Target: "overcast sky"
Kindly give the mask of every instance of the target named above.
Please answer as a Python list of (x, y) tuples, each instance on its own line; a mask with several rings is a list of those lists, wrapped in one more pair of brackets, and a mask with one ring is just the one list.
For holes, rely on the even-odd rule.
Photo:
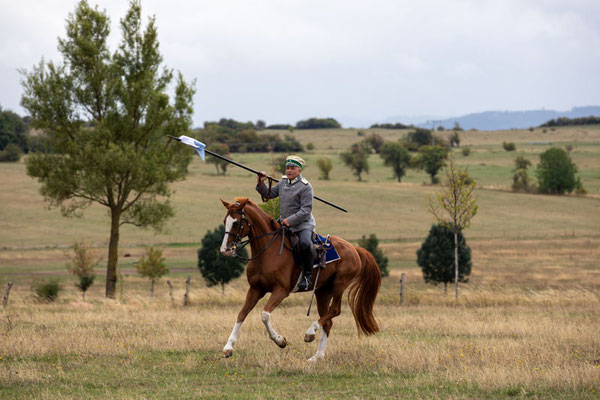
[[(224, 117), (245, 121), (262, 119), (268, 123), (293, 123), (309, 117), (334, 117), (347, 126), (359, 126), (391, 119), (395, 122), (416, 122), (420, 119), (448, 117), (489, 110), (569, 109), (574, 106), (600, 105), (600, 1), (596, 0), (411, 0), (339, 0), (265, 1), (142, 0), (142, 11), (145, 16), (156, 15), (160, 45), (166, 66), (182, 72), (186, 80), (196, 79), (194, 126)], [(0, 0), (0, 106), (25, 115), (19, 104), (21, 95), (19, 68), (30, 69), (42, 59), (62, 61), (57, 49), (57, 37), (64, 37), (66, 16), (76, 7), (77, 0)], [(129, 5), (125, 0), (88, 1), (106, 10), (111, 19), (111, 50), (115, 49), (120, 37), (119, 22)]]

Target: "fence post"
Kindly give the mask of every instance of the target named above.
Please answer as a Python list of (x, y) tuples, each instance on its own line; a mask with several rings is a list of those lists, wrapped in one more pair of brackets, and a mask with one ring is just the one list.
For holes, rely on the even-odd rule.
[(3, 306), (5, 309), (6, 305), (7, 307), (9, 294), (11, 287), (12, 289), (13, 284), (12, 282), (8, 282), (5, 294), (3, 300)]
[(184, 298), (184, 306), (190, 305), (189, 304), (189, 294), (191, 279), (191, 275), (188, 275), (188, 277), (186, 281), (186, 290)]
[(173, 287), (170, 280), (167, 280), (167, 284), (169, 287), (169, 293), (171, 301), (171, 305), (173, 306), (174, 304), (173, 291)]
[(404, 301), (404, 289), (405, 277), (405, 273), (402, 273), (401, 276), (401, 290), (400, 288), (401, 305), (403, 305)]

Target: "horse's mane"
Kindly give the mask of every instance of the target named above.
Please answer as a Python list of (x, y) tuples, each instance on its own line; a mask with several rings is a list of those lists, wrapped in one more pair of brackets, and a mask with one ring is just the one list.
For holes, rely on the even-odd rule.
[(246, 202), (246, 206), (250, 205), (262, 218), (266, 219), (268, 224), (274, 229), (278, 229), (280, 228), (278, 223), (271, 216), (264, 212), (261, 208), (246, 197), (236, 197), (235, 202), (243, 203)]

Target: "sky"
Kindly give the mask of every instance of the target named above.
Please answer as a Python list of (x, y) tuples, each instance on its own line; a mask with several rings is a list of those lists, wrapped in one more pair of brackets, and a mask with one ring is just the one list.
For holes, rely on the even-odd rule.
[[(267, 124), (290, 123), (313, 117), (334, 117), (346, 127), (364, 127), (377, 122), (414, 123), (484, 111), (550, 109), (567, 110), (575, 106), (600, 105), (600, 0), (367, 0), (363, 1), (343, 0), (141, 0), (144, 21), (154, 15), (165, 66), (182, 73), (187, 81), (196, 80), (194, 103), (194, 126), (223, 118), (250, 121), (264, 120)], [(26, 111), (19, 106), (22, 93), (20, 69), (30, 70), (42, 59), (63, 62), (57, 49), (58, 37), (65, 37), (65, 20), (78, 4), (77, 0), (0, 0), (0, 106), (25, 116)], [(111, 50), (116, 50), (121, 34), (118, 24), (129, 6), (125, 0), (88, 1), (106, 11), (111, 20)]]

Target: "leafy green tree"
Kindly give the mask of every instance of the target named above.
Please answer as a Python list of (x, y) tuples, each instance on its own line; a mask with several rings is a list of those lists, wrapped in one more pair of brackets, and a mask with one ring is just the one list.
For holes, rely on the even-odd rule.
[(0, 151), (0, 162), (17, 162), (21, 159), (22, 152), (18, 145), (14, 143), (10, 143), (3, 149), (5, 150)]
[(457, 246), (455, 250), (455, 236), (454, 232), (443, 225), (439, 224), (433, 224), (427, 237), (417, 252), (417, 263), (421, 268), (425, 282), (434, 284), (443, 283), (445, 292), (447, 289), (447, 284), (456, 280), (455, 251), (457, 250), (459, 263), (458, 264), (458, 282), (468, 282), (468, 276), (470, 275), (472, 266), (471, 257), (471, 252), (461, 231), (457, 235)]
[(406, 171), (410, 166), (411, 157), (407, 149), (399, 142), (387, 142), (382, 146), (380, 155), (383, 159), (386, 166), (391, 167), (398, 182), (400, 182)]
[(63, 65), (43, 61), (30, 72), (22, 71), (24, 91), (21, 103), (29, 112), (35, 126), (49, 133), (54, 154), (33, 154), (27, 161), (27, 173), (41, 182), (41, 193), (51, 206), (60, 207), (64, 215), (81, 215), (87, 206), (95, 202), (108, 208), (110, 217), (110, 230), (106, 282), (106, 297), (114, 298), (117, 279), (116, 269), (121, 226), (125, 224), (161, 230), (166, 219), (174, 214), (169, 199), (171, 193), (169, 183), (184, 179), (192, 155), (186, 147), (168, 142), (166, 135), (188, 134), (191, 123), (193, 88), (178, 75), (172, 103), (168, 93), (174, 75), (171, 70), (161, 67), (162, 61), (154, 18), (150, 18), (145, 30), (142, 25), (140, 2), (133, 1), (121, 22), (122, 40), (114, 54), (108, 49), (109, 21), (106, 13), (90, 7), (86, 1), (81, 0), (66, 21), (66, 37), (59, 40), (59, 49), (64, 59)]
[(379, 241), (375, 234), (371, 234), (368, 238), (363, 235), (361, 239), (359, 239), (358, 244), (359, 246), (364, 248), (372, 254), (376, 261), (383, 277), (389, 276), (389, 272), (388, 268), (389, 258), (385, 257), (382, 250), (378, 247)]
[(27, 135), (29, 127), (19, 115), (9, 110), (4, 110), (0, 106), (0, 151), (5, 149), (8, 144), (13, 144), (19, 147), (23, 153), (27, 151)]
[[(210, 156), (206, 159), (207, 163), (215, 164), (217, 175), (225, 175), (228, 167), (230, 163), (219, 158)], [(207, 149), (213, 152), (225, 157), (230, 158), (229, 148), (226, 144), (222, 143), (218, 143), (207, 146)]]
[(333, 165), (331, 159), (327, 158), (323, 158), (317, 159), (316, 164), (319, 169), (321, 173), (321, 174), (320, 178), (324, 180), (329, 180), (330, 179), (329, 174), (333, 167)]
[(518, 156), (514, 161), (515, 166), (513, 178), (512, 190), (516, 192), (530, 192), (533, 186), (531, 180), (528, 175), (528, 167), (531, 166), (531, 161), (522, 156)]
[[(202, 240), (202, 246), (198, 251), (198, 267), (209, 288), (220, 283), (223, 293), (226, 284), (232, 280), (240, 276), (244, 270), (244, 262), (235, 257), (229, 257), (225, 256), (220, 253), (220, 248), (225, 232), (224, 226), (221, 225), (212, 231), (208, 231)], [(238, 249), (238, 255), (247, 258), (247, 252), (245, 248)]]
[(373, 133), (364, 139), (363, 142), (368, 149), (373, 151), (374, 153), (379, 154), (385, 142), (382, 136), (376, 133)]
[(451, 147), (452, 147), (456, 146), (457, 148), (460, 147), (460, 137), (458, 132), (456, 130), (450, 137), (449, 142)]
[(310, 118), (310, 119), (298, 121), (296, 124), (296, 129), (338, 129), (342, 127), (340, 123), (333, 118)]
[(418, 150), (421, 146), (432, 145), (434, 140), (431, 130), (416, 127), (415, 130), (408, 133), (407, 138), (408, 142), (414, 144)]
[(437, 194), (435, 199), (430, 197), (428, 205), (428, 209), (434, 217), (436, 221), (454, 234), (455, 289), (455, 297), (458, 301), (458, 283), (460, 280), (460, 264), (464, 262), (460, 257), (460, 236), (462, 231), (470, 226), (471, 220), (477, 213), (478, 207), (475, 199), (473, 193), (475, 186), (475, 182), (469, 177), (467, 172), (457, 167), (452, 157), (446, 171), (446, 181), (443, 186), (443, 190)]
[(431, 183), (434, 184), (440, 182), (436, 176), (440, 169), (445, 166), (445, 160), (447, 156), (447, 152), (446, 148), (438, 146), (432, 146), (427, 145), (419, 147), (418, 155), (414, 161), (414, 166), (419, 169), (423, 170), (430, 175)]
[(82, 300), (85, 301), (85, 293), (93, 283), (95, 279), (94, 267), (98, 264), (100, 260), (93, 250), (90, 249), (89, 246), (82, 242), (75, 242), (73, 250), (74, 254), (70, 261), (66, 266), (68, 271), (77, 277), (78, 281), (75, 285), (82, 293)]
[(576, 189), (577, 181), (576, 174), (577, 168), (571, 159), (569, 155), (564, 149), (554, 147), (547, 150), (540, 155), (540, 160), (536, 170), (536, 175), (538, 182), (538, 190), (543, 193), (560, 194), (569, 193)]
[(348, 151), (341, 153), (340, 156), (345, 165), (346, 165), (353, 170), (354, 175), (356, 175), (359, 181), (363, 181), (361, 176), (363, 172), (369, 173), (368, 155), (368, 151), (361, 145), (357, 144), (353, 144)]
[(142, 276), (151, 279), (151, 297), (153, 298), (154, 294), (155, 282), (159, 280), (163, 276), (170, 272), (166, 266), (164, 257), (162, 257), (162, 251), (152, 247), (146, 247), (146, 254), (135, 264), (137, 272)]
[(270, 216), (275, 220), (279, 219), (280, 215), (280, 211), (279, 206), (280, 200), (279, 196), (277, 197), (269, 200), (260, 204), (259, 205), (259, 206), (264, 212)]

